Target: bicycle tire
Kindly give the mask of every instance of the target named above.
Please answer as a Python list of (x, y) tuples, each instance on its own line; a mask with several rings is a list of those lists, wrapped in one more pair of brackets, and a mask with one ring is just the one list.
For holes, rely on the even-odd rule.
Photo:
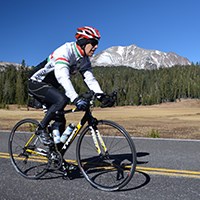
[[(31, 179), (37, 179), (44, 175), (45, 174), (47, 170), (49, 165), (48, 160), (45, 155), (46, 155), (48, 151), (47, 147), (43, 145), (39, 138), (35, 133), (39, 123), (37, 120), (31, 119), (25, 119), (20, 121), (15, 125), (11, 131), (9, 138), (8, 147), (9, 152), (11, 161), (16, 171), (21, 175), (26, 178)], [(29, 145), (26, 145), (28, 141), (29, 141)]]
[(134, 175), (137, 161), (136, 160), (136, 150), (132, 139), (126, 130), (122, 127), (116, 123), (111, 121), (105, 120), (100, 120), (96, 126), (100, 133), (103, 139), (108, 151), (107, 155), (98, 155), (92, 136), (89, 126), (85, 127), (82, 132), (78, 140), (76, 152), (77, 159), (79, 167), (83, 175), (90, 184), (96, 188), (105, 191), (115, 191), (120, 189), (127, 185)]

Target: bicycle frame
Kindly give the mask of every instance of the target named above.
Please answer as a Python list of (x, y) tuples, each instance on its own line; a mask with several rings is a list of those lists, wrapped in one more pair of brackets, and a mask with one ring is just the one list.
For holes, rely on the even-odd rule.
[[(91, 111), (89, 107), (85, 112), (85, 113), (80, 122), (78, 123), (73, 131), (69, 137), (63, 145), (60, 151), (60, 152), (63, 156), (67, 150), (72, 143), (76, 137), (80, 132), (86, 123), (88, 122), (89, 127), (91, 131), (91, 133), (97, 152), (99, 155), (102, 154), (102, 149), (106, 155), (107, 149), (107, 148), (105, 144), (101, 135), (96, 126), (98, 122), (96, 118), (93, 117)], [(25, 150), (26, 152), (38, 155), (44, 156), (46, 155), (47, 157), (47, 152), (38, 152), (29, 148), (29, 146), (33, 140), (36, 136), (36, 134), (33, 134), (25, 145)], [(76, 108), (72, 109), (66, 110), (65, 111), (59, 112), (57, 114), (61, 113), (65, 114), (70, 113), (77, 112)], [(37, 142), (38, 138), (37, 140), (34, 142)]]
[[(97, 128), (96, 125), (98, 123), (97, 119), (93, 117), (91, 111), (89, 107), (85, 112), (85, 113), (81, 120), (77, 125), (73, 131), (72, 132), (70, 136), (64, 144), (61, 150), (60, 151), (63, 156), (67, 150), (72, 143), (76, 137), (80, 132), (86, 123), (88, 122), (89, 127), (91, 131), (92, 136), (97, 152), (99, 155), (103, 153), (102, 152), (101, 148), (103, 149), (106, 154), (107, 150), (107, 149), (102, 137), (101, 137), (100, 133)], [(64, 111), (65, 115), (67, 113), (73, 112), (76, 112), (76, 109), (70, 109), (72, 110), (68, 110)], [(98, 144), (101, 144), (101, 146), (100, 148), (100, 145)]]

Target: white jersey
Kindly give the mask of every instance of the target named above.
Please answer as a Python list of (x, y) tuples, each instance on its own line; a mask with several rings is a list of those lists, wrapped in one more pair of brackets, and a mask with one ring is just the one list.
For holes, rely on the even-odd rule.
[[(53, 73), (53, 75), (56, 79), (59, 84), (65, 89), (65, 93), (68, 98), (70, 98), (71, 102), (73, 102), (78, 96), (78, 95), (75, 90), (70, 79), (70, 76), (77, 73), (79, 71), (80, 71), (84, 79), (84, 81), (89, 88), (89, 89), (94, 91), (96, 93), (103, 93), (103, 92), (100, 87), (99, 84), (93, 75), (90, 61), (88, 57), (83, 57), (83, 55), (81, 55), (81, 49), (77, 46), (75, 42), (68, 42), (56, 49), (48, 58), (47, 64), (42, 68), (32, 75), (30, 79), (35, 81), (42, 82), (42, 81), (46, 82), (45, 79), (48, 75)], [(47, 82), (51, 83), (51, 80)]]

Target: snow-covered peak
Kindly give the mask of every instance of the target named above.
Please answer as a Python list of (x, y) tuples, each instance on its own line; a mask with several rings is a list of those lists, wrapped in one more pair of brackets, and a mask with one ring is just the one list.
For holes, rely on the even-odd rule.
[(156, 69), (162, 67), (170, 67), (176, 65), (190, 65), (191, 63), (188, 59), (180, 56), (175, 53), (169, 52), (170, 53), (163, 52), (156, 50), (149, 50), (138, 47), (135, 45), (132, 45), (128, 46), (114, 46), (107, 49), (103, 51), (91, 58), (92, 65), (95, 66), (125, 66), (134, 68), (139, 69)]

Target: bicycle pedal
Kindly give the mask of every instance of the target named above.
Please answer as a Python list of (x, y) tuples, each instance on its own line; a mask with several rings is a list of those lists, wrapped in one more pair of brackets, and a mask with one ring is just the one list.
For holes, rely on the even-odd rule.
[(65, 180), (71, 180), (72, 178), (70, 176), (70, 172), (66, 169), (62, 169), (63, 173), (62, 179), (63, 178)]
[(78, 169), (77, 166), (73, 165), (69, 165), (68, 168), (69, 171), (76, 171)]
[(70, 175), (72, 174), (68, 172), (64, 172), (62, 178), (65, 180), (72, 180), (74, 178)]
[(67, 176), (69, 175), (64, 175), (63, 174), (62, 179), (67, 180), (72, 180)]

